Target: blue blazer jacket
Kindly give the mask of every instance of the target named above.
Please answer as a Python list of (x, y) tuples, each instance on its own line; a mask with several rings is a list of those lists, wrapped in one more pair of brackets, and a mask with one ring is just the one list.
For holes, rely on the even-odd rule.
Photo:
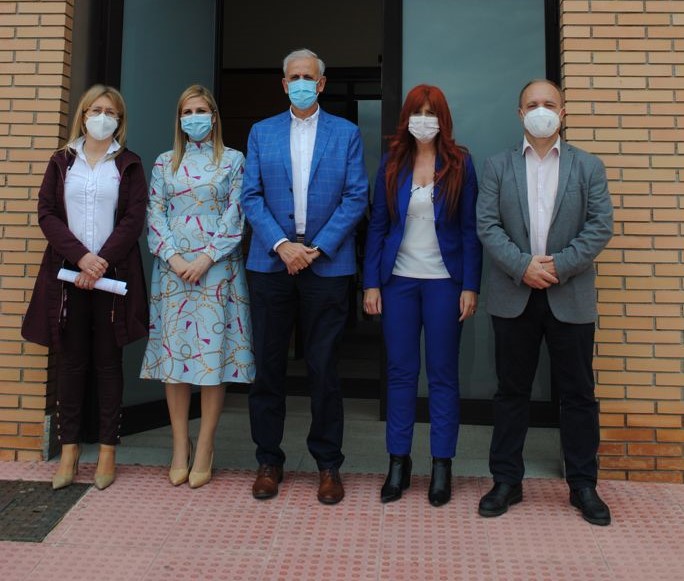
[[(363, 159), (363, 147), (358, 127), (347, 120), (326, 113), (321, 109), (318, 121), (308, 188), (305, 244), (318, 247), (323, 254), (310, 266), (318, 276), (340, 276), (356, 273), (355, 246), (354, 239), (355, 227), (363, 216), (368, 204), (368, 180)], [(247, 269), (265, 273), (285, 270), (285, 265), (272, 248), (280, 238), (296, 241), (290, 138), (291, 116), (289, 110), (257, 123), (250, 130), (242, 193), (242, 205), (253, 232), (247, 263)]]
[[(476, 204), (478, 189), (475, 171), (470, 155), (466, 159), (465, 175), (457, 210), (453, 217), (449, 217), (445, 205), (444, 197), (440, 195), (439, 187), (435, 187), (434, 196), (435, 229), (443, 261), (452, 279), (462, 284), (463, 289), (479, 292), (482, 266), (482, 247), (477, 236), (476, 227)], [(366, 244), (364, 267), (364, 289), (381, 287), (388, 282), (391, 276), (404, 232), (412, 182), (413, 173), (406, 171), (399, 176), (398, 199), (397, 198), (398, 219), (391, 220), (387, 204), (385, 180), (386, 160), (385, 156), (378, 172), (372, 209)], [(439, 159), (436, 168), (440, 167)]]

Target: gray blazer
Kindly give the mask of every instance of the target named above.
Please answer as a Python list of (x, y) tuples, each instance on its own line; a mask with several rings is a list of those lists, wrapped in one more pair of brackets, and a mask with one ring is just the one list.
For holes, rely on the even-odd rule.
[[(596, 320), (596, 301), (594, 260), (612, 237), (613, 229), (613, 212), (604, 167), (599, 158), (561, 141), (558, 188), (547, 243), (547, 254), (552, 255), (560, 282), (547, 289), (548, 300), (554, 316), (561, 321), (571, 323), (590, 323)], [(532, 289), (522, 282), (522, 278), (532, 258), (529, 234), (530, 226), (526, 177), (526, 165), (521, 142), (517, 147), (495, 155), (486, 160), (480, 181), (480, 191), (477, 203), (478, 236), (491, 259), (488, 281), (487, 311), (493, 315), (506, 318), (517, 317), (524, 311)]]

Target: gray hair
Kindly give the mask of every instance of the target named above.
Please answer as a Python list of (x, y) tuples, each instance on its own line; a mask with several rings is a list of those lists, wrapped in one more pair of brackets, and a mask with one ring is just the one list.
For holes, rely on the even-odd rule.
[(325, 64), (322, 59), (319, 58), (317, 54), (310, 50), (305, 48), (293, 51), (286, 56), (283, 61), (283, 74), (286, 75), (287, 67), (291, 61), (306, 58), (312, 58), (316, 60), (318, 64), (319, 71), (319, 75), (323, 77), (325, 70)]

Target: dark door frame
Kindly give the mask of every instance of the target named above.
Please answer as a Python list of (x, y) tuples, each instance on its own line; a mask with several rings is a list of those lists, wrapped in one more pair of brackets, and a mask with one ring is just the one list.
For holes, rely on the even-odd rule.
[[(124, 6), (125, 0), (103, 0), (92, 5), (95, 12), (88, 40), (88, 50), (90, 57), (87, 80), (89, 84), (99, 82), (119, 87), (121, 75)], [(394, 131), (402, 103), (402, 77), (403, 19), (402, 2), (398, 0), (383, 0), (382, 108), (381, 128), (383, 136), (391, 135)], [(560, 59), (559, 0), (545, 0), (546, 77), (560, 84)], [(127, 407), (122, 427), (123, 435), (168, 424), (165, 400), (161, 400)], [(216, 23), (214, 91), (216, 98), (220, 101), (222, 61), (224, 0), (215, 0)], [(463, 423), (492, 424), (491, 400), (462, 400)], [(552, 402), (532, 402), (531, 425), (540, 426), (558, 426), (558, 396), (552, 393)], [(378, 363), (382, 366), (380, 394), (381, 419), (385, 419), (386, 407), (386, 381), (384, 372), (385, 364), (384, 360)], [(418, 421), (428, 421), (427, 398), (418, 398)], [(191, 409), (191, 417), (199, 416), (198, 394), (194, 394)]]
[[(89, 56), (85, 79), (86, 87), (98, 83), (120, 88), (122, 61), (124, 10), (125, 0), (102, 0), (90, 3), (91, 17), (85, 50)], [(169, 421), (165, 398), (124, 407), (120, 435), (123, 436), (167, 425)], [(221, 55), (222, 45), (224, 0), (215, 0), (216, 25), (215, 52), (214, 92), (220, 87)], [(93, 412), (83, 414), (83, 439), (87, 442), (97, 441), (97, 397), (91, 397), (83, 404)], [(190, 408), (190, 418), (200, 417), (200, 393), (192, 393)]]

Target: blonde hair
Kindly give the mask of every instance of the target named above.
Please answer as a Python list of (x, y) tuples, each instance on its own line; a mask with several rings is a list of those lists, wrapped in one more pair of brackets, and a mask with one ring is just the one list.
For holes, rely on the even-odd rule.
[(172, 170), (174, 174), (178, 171), (185, 150), (185, 146), (188, 140), (187, 134), (181, 129), (181, 113), (183, 104), (187, 99), (195, 97), (201, 97), (206, 101), (215, 119), (214, 127), (212, 127), (213, 159), (215, 165), (219, 164), (225, 148), (223, 141), (221, 120), (216, 102), (212, 94), (206, 87), (195, 84), (185, 89), (179, 98), (177, 108), (175, 124), (173, 154), (172, 155)]
[(85, 113), (99, 97), (105, 96), (111, 100), (118, 113), (118, 125), (112, 137), (122, 146), (113, 154), (113, 158), (122, 151), (125, 145), (127, 130), (127, 116), (125, 103), (123, 97), (119, 91), (112, 87), (100, 84), (96, 84), (89, 88), (82, 96), (78, 104), (72, 120), (69, 136), (67, 142), (61, 149), (64, 150), (72, 150), (71, 144), (79, 138), (87, 133), (85, 122)]

